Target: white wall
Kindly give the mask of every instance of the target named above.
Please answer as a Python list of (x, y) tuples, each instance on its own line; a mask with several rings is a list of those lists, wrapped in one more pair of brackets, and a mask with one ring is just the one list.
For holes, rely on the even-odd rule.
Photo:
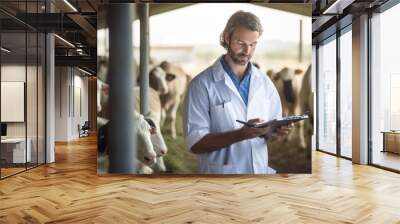
[[(43, 80), (44, 76), (41, 66), (31, 65), (25, 66), (25, 64), (2, 64), (1, 69), (2, 82), (24, 82), (26, 89), (26, 106), (24, 101), (22, 108), (14, 109), (3, 105), (1, 109), (2, 112), (15, 113), (17, 112), (11, 110), (22, 110), (21, 113), (26, 114), (26, 120), (19, 122), (7, 122), (7, 138), (25, 138), (26, 135), (28, 139), (30, 139), (31, 146), (30, 144), (32, 160), (34, 163), (38, 157), (40, 163), (44, 163), (44, 153), (45, 148), (44, 135), (45, 133), (44, 128), (45, 124), (44, 115), (44, 102), (45, 98), (44, 93), (44, 84)], [(7, 95), (2, 95), (2, 98), (8, 98)], [(2, 89), (2, 93), (4, 94), (4, 89)]]
[(68, 141), (68, 129), (69, 105), (68, 100), (69, 102), (68, 88), (70, 82), (69, 71), (68, 67), (56, 67), (55, 70), (55, 141)]
[[(2, 65), (1, 68), (1, 81), (12, 81), (25, 82), (26, 69), (25, 64), (23, 65), (14, 64), (11, 64), (7, 65)], [(25, 122), (7, 122), (7, 137), (25, 137)], [(8, 108), (1, 108), (1, 110), (5, 110)]]
[(74, 96), (70, 96), (75, 100), (70, 104), (75, 106), (71, 109), (71, 117), (72, 115), (71, 124), (72, 128), (70, 134), (75, 137), (73, 138), (78, 138), (78, 130), (77, 128), (78, 124), (83, 125), (85, 121), (88, 121), (88, 78), (86, 77), (82, 77), (82, 76), (76, 74), (83, 74), (78, 71), (79, 70), (74, 70), (75, 75), (74, 76), (73, 87), (74, 85), (74, 93), (73, 91)]
[(55, 141), (67, 141), (79, 138), (78, 128), (78, 124), (83, 125), (88, 119), (88, 78), (83, 76), (81, 72), (75, 68), (69, 67), (56, 67), (56, 72), (55, 115), (56, 124)]

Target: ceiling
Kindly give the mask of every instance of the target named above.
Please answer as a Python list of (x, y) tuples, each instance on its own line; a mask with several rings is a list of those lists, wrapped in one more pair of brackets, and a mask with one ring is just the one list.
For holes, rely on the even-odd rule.
[[(56, 0), (52, 1), (54, 10), (53, 13), (45, 13), (51, 10), (45, 7), (45, 0), (29, 2), (12, 0), (1, 0), (0, 5), (0, 21), (3, 33), (14, 33), (24, 31), (28, 28), (33, 31), (44, 32), (54, 32), (62, 38), (75, 45), (77, 47), (71, 50), (71, 45), (63, 41), (59, 38), (55, 38), (56, 52), (56, 64), (57, 62), (57, 55), (59, 60), (66, 60), (60, 64), (68, 64), (68, 60), (72, 63), (76, 63), (80, 60), (89, 60), (92, 64), (91, 69), (95, 70), (97, 66), (96, 61), (96, 51), (97, 43), (96, 39), (97, 17), (98, 7), (103, 4), (112, 3), (127, 2), (126, 0), (122, 1), (114, 0), (67, 0)], [(260, 6), (271, 8), (306, 16), (310, 16), (312, 9), (311, 0), (302, 1), (300, 0), (291, 0), (289, 4), (284, 4), (285, 1), (263, 1), (262, 3), (255, 1), (250, 3)], [(149, 12), (150, 16), (159, 14), (196, 4), (190, 1), (182, 1), (179, 3), (162, 3), (162, 0), (157, 3), (151, 3), (149, 7)], [(19, 37), (16, 37), (14, 45), (24, 46)], [(83, 53), (78, 54), (76, 49)], [(300, 4), (305, 2), (310, 4)], [(12, 38), (6, 42), (14, 40)], [(9, 34), (10, 38), (13, 35)]]
[(387, 0), (320, 0), (313, 0), (312, 17), (312, 28), (313, 44), (318, 44), (322, 41), (326, 39), (345, 27), (352, 23), (353, 18), (365, 13), (372, 12), (379, 7), (389, 1)]

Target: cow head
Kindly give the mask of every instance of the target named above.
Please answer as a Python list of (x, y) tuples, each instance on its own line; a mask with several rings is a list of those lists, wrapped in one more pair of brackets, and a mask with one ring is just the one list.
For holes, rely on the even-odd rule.
[(303, 72), (304, 71), (300, 69), (296, 69), (294, 70), (286, 67), (281, 70), (281, 71), (276, 74), (278, 77), (279, 78), (284, 81), (288, 81), (293, 80), (294, 76), (297, 75), (301, 75)]
[(168, 76), (162, 68), (158, 66), (155, 66), (150, 72), (150, 78), (149, 76), (150, 86), (161, 94), (167, 94), (168, 92), (168, 87), (167, 83), (168, 79)]
[(138, 147), (137, 154), (138, 152), (137, 158), (141, 160), (147, 165), (151, 165), (155, 163), (156, 161), (156, 157), (157, 155), (154, 149), (151, 139), (151, 132), (153, 132), (154, 128), (152, 128), (150, 124), (144, 119), (143, 115), (140, 114), (135, 111), (136, 130), (135, 130), (137, 135)]
[(282, 80), (283, 84), (283, 90), (284, 96), (287, 102), (290, 103), (294, 103), (295, 101), (295, 95), (293, 87), (293, 80), (296, 75), (300, 75), (304, 72), (300, 69), (296, 69), (294, 70), (286, 67), (281, 70), (281, 71), (277, 73), (275, 78), (273, 79), (278, 79)]
[(160, 64), (160, 66), (166, 73), (166, 78), (167, 82), (171, 82), (171, 81), (175, 80), (176, 76), (173, 71), (174, 71), (174, 67), (170, 62), (164, 61)]
[[(151, 135), (151, 141), (153, 145), (154, 151), (156, 152), (157, 156), (157, 157), (164, 156), (165, 156), (168, 150), (167, 145), (166, 147), (165, 141), (163, 137), (159, 126), (155, 124), (155, 122), (150, 118), (146, 118), (146, 120), (151, 127), (152, 128)], [(150, 113), (149, 115), (146, 116), (150, 116)]]

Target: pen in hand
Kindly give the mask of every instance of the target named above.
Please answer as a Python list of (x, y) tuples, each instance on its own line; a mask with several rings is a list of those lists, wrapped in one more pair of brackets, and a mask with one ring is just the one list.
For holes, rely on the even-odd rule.
[(240, 120), (236, 120), (236, 122), (243, 124), (249, 127), (254, 127), (254, 125), (252, 124), (250, 124), (246, 122)]

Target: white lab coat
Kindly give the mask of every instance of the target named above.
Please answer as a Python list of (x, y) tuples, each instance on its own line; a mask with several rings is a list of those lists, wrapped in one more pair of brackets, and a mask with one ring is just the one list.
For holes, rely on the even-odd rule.
[[(186, 146), (188, 150), (196, 143), (206, 135), (210, 133), (219, 133), (241, 128), (242, 124), (236, 122), (236, 120), (241, 120), (246, 121), (255, 118), (259, 118), (266, 121), (281, 117), (282, 111), (280, 98), (274, 85), (267, 75), (258, 70), (255, 66), (251, 66), (252, 71), (250, 83), (248, 103), (247, 108), (229, 75), (224, 71), (219, 58), (214, 64), (195, 77), (191, 82), (185, 98), (184, 107), (183, 126)], [(224, 148), (208, 153), (197, 154), (199, 174), (272, 174), (276, 172), (272, 168), (268, 167), (268, 150), (264, 138), (257, 138), (241, 141)]]

